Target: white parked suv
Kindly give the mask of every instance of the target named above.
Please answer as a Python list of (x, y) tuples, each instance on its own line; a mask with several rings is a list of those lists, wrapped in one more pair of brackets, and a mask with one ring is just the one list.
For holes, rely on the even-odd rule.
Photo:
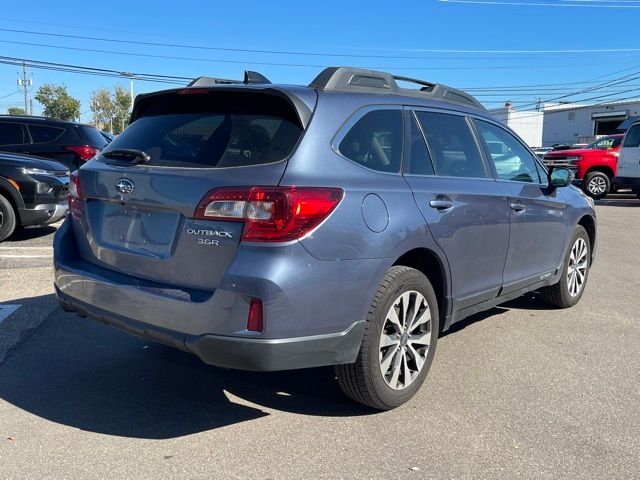
[(630, 187), (640, 200), (640, 122), (634, 122), (627, 131), (623, 140), (622, 146), (618, 160), (617, 176), (614, 179), (614, 183), (622, 187)]

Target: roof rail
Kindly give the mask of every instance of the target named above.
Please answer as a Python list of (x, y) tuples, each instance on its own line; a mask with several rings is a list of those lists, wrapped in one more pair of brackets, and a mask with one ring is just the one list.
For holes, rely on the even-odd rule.
[[(462, 104), (485, 110), (484, 106), (476, 99), (465, 92), (443, 84), (429, 82), (408, 77), (394, 75), (389, 73), (350, 67), (327, 67), (309, 85), (309, 87), (327, 91), (344, 92), (377, 93), (384, 93), (420, 97), (429, 96), (435, 99)], [(412, 83), (418, 85), (418, 89), (401, 88), (396, 81)]]
[(264, 76), (258, 72), (246, 70), (242, 81), (202, 76), (191, 81), (187, 86), (190, 87), (205, 87), (226, 84), (243, 84), (247, 85), (252, 84), (270, 84), (271, 82)]

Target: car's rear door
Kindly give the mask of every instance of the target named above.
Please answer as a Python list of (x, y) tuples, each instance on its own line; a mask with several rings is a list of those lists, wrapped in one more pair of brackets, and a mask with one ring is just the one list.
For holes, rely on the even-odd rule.
[[(169, 284), (205, 290), (215, 289), (227, 268), (234, 259), (240, 241), (243, 223), (194, 219), (197, 205), (210, 190), (221, 187), (260, 185), (277, 185), (286, 167), (286, 160), (293, 151), (303, 131), (294, 106), (282, 98), (267, 93), (212, 91), (158, 95), (137, 111), (137, 119), (98, 156), (80, 169), (81, 194), (84, 200), (84, 213), (73, 218), (80, 256), (99, 266), (134, 276)], [(142, 151), (151, 158), (145, 163), (136, 163), (137, 158), (115, 155), (132, 150)]]
[(509, 250), (504, 270), (504, 288), (502, 293), (507, 293), (537, 282), (554, 274), (561, 260), (567, 228), (566, 205), (560, 189), (550, 189), (534, 154), (510, 132), (498, 124), (484, 119), (474, 118), (474, 124), (480, 141), (484, 144), (486, 155), (499, 185), (507, 194), (510, 217), (510, 231)]
[(454, 309), (459, 310), (496, 297), (502, 285), (502, 275), (508, 247), (509, 235), (509, 213), (504, 192), (490, 174), (465, 115), (417, 109), (407, 109), (406, 117), (409, 139), (403, 167), (406, 180), (412, 189), (415, 200), (433, 236), (446, 255), (451, 272)]

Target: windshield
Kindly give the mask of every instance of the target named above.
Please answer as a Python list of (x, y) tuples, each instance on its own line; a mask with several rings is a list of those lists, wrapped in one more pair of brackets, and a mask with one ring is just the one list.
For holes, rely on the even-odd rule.
[(606, 149), (615, 148), (620, 145), (622, 141), (622, 137), (614, 136), (607, 136), (609, 137), (604, 137), (596, 140), (587, 146), (586, 148), (591, 149)]

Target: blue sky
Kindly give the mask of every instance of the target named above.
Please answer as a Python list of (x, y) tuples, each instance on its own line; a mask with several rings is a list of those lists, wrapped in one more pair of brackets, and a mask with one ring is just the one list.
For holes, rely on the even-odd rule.
[[(27, 2), (5, 2), (0, 18), (0, 52), (2, 56), (135, 72), (192, 77), (202, 75), (239, 78), (245, 68), (259, 71), (275, 82), (308, 84), (324, 65), (348, 65), (372, 67), (464, 88), (516, 87), (489, 91), (473, 90), (487, 106), (497, 106), (510, 98), (524, 107), (538, 97), (549, 99), (565, 95), (565, 99), (580, 99), (570, 93), (640, 71), (640, 45), (637, 34), (640, 17), (640, 0), (450, 0), (338, 2), (200, 2), (152, 2), (112, 0), (108, 2), (65, 1), (52, 8), (50, 2), (34, 0)], [(89, 99), (91, 91), (119, 83), (128, 88), (128, 81), (47, 70), (29, 69), (36, 90), (43, 83), (66, 83), (70, 93), (82, 101), (82, 120), (90, 120)], [(0, 111), (22, 104), (22, 95), (16, 92), (17, 66), (0, 64)], [(581, 95), (585, 98), (601, 95), (613, 98), (633, 96), (640, 81), (630, 81)], [(169, 87), (173, 85), (138, 81), (134, 85), (137, 93)], [(260, 50), (313, 54), (308, 55), (226, 51), (210, 48)], [(131, 41), (208, 47), (199, 49), (125, 43)], [(105, 38), (120, 42), (58, 37), (36, 33)]]

